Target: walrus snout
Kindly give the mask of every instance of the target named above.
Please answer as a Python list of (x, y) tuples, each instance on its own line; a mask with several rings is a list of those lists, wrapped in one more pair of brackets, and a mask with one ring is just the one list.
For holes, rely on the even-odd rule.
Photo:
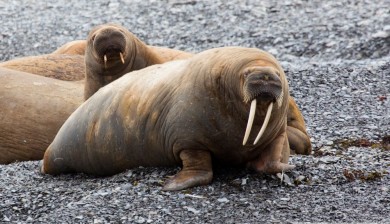
[(254, 99), (256, 99), (259, 101), (266, 101), (275, 102), (279, 98), (282, 93), (282, 84), (280, 79), (276, 72), (266, 69), (261, 69), (251, 72), (246, 75), (244, 85), (244, 101), (248, 103)]
[(96, 53), (98, 58), (104, 61), (105, 68), (107, 61), (117, 61), (120, 59), (123, 65), (125, 63), (123, 54), (126, 49), (126, 38), (124, 34), (118, 30), (112, 30), (112, 28), (109, 28), (102, 30), (95, 35), (93, 42), (93, 47)]
[(282, 95), (283, 93), (281, 80), (277, 71), (270, 67), (254, 67), (247, 69), (244, 73), (244, 83), (243, 87), (244, 97), (244, 101), (247, 103), (251, 102), (247, 125), (243, 141), (243, 145), (246, 145), (248, 139), (251, 132), (252, 127), (256, 112), (257, 104), (258, 101), (269, 102), (267, 110), (266, 115), (261, 128), (253, 144), (256, 145), (266, 129), (271, 116), (272, 111), (274, 102), (278, 102), (278, 106), (280, 106), (281, 99), (283, 99)]

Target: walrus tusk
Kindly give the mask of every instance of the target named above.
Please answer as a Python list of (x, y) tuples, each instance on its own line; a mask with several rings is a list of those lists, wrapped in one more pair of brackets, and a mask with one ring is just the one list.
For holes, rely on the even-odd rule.
[(256, 145), (263, 134), (267, 126), (270, 119), (270, 117), (272, 110), (273, 104), (272, 101), (268, 107), (265, 119), (264, 120), (263, 124), (253, 144)]
[(107, 67), (106, 65), (107, 61), (107, 57), (108, 56), (104, 55), (104, 62), (105, 70)]
[(125, 64), (124, 58), (122, 52), (118, 53), (120, 54), (120, 59), (121, 57), (122, 64)]
[(255, 115), (256, 108), (257, 102), (255, 98), (254, 100), (252, 100), (250, 109), (248, 121), (244, 137), (243, 141), (243, 145), (245, 145), (249, 137), (253, 123)]

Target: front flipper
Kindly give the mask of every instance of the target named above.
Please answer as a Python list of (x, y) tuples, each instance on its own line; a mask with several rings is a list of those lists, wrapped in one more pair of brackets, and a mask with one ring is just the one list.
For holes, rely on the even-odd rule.
[(276, 138), (273, 142), (271, 142), (267, 148), (263, 150), (257, 158), (249, 163), (249, 166), (258, 172), (262, 172), (272, 174), (279, 173), (291, 170), (296, 167), (288, 164), (288, 159), (290, 154), (290, 150), (286, 131), (284, 132)]
[(212, 166), (211, 156), (209, 151), (199, 150), (191, 150), (187, 149), (180, 152), (180, 159), (182, 160), (183, 166), (182, 170), (177, 174), (173, 177), (167, 180), (163, 188), (164, 191), (172, 191), (181, 190), (192, 187), (204, 185), (211, 183), (213, 175)]

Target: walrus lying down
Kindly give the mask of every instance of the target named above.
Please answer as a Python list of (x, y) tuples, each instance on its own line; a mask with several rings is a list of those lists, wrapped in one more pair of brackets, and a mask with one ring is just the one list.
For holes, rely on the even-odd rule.
[(275, 173), (292, 169), (293, 165), (287, 165), (290, 152), (286, 133), (288, 97), (288, 84), (282, 69), (274, 57), (263, 51), (251, 48), (228, 47), (214, 49), (203, 52), (189, 59), (165, 63), (130, 73), (102, 88), (78, 108), (63, 125), (55, 138), (46, 151), (41, 169), (41, 173), (52, 174), (79, 172), (97, 175), (112, 175), (137, 166), (168, 166), (182, 164), (182, 170), (165, 184), (163, 190), (178, 190), (210, 183), (213, 175), (212, 161), (227, 165), (247, 165), (260, 172)]
[(37, 160), (42, 159), (46, 148), (53, 140), (59, 129), (69, 116), (83, 101), (83, 84), (79, 82), (70, 82), (54, 79), (44, 77), (0, 67), (0, 164), (5, 164), (16, 161)]

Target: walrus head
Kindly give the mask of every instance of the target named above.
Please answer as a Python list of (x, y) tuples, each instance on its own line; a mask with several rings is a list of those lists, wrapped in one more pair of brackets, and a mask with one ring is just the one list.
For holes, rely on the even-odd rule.
[(92, 48), (92, 53), (94, 56), (96, 61), (103, 65), (105, 70), (113, 67), (120, 66), (124, 65), (127, 52), (129, 52), (126, 48), (129, 46), (128, 39), (126, 36), (126, 30), (117, 25), (106, 25), (97, 28), (91, 32), (88, 38), (88, 43)]
[(253, 144), (256, 145), (259, 140), (264, 132), (267, 126), (270, 119), (273, 105), (276, 101), (279, 108), (282, 104), (283, 98), (283, 89), (281, 80), (280, 75), (278, 71), (272, 67), (265, 67), (253, 66), (255, 67), (250, 67), (244, 70), (243, 75), (243, 91), (243, 99), (245, 103), (251, 103), (247, 125), (243, 141), (243, 145), (245, 145), (249, 137), (252, 127), (255, 115), (258, 101), (260, 102), (268, 104), (267, 112), (261, 128)]

